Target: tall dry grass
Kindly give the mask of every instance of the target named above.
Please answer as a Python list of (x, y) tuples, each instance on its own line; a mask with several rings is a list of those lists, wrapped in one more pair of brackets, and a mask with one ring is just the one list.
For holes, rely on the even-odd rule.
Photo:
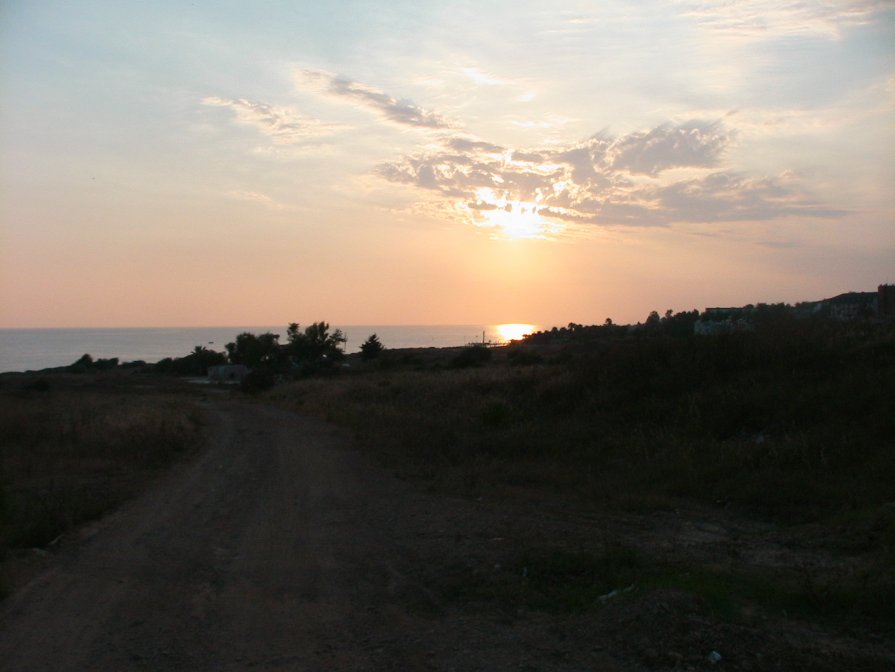
[(201, 414), (198, 409), (178, 395), (159, 393), (133, 386), (76, 377), (52, 376), (41, 379), (4, 379), (0, 392), (0, 489), (0, 552), (22, 547), (43, 546), (73, 526), (101, 515), (137, 490), (146, 479), (200, 441)]
[(828, 551), (862, 555), (865, 569), (835, 587), (868, 614), (884, 614), (891, 621), (895, 587), (895, 330), (894, 326), (787, 324), (785, 328), (709, 339), (624, 336), (543, 352), (543, 364), (513, 366), (514, 358), (497, 355), (489, 366), (459, 370), (435, 363), (420, 371), (393, 364), (349, 375), (300, 381), (269, 393), (279, 403), (323, 416), (354, 430), (360, 448), (371, 452), (402, 476), (428, 479), (432, 487), (470, 494), (503, 493), (534, 498), (559, 496), (575, 506), (621, 508), (643, 512), (691, 503), (757, 517), (781, 525), (814, 525)]
[(564, 352), (544, 365), (512, 366), (506, 357), (482, 368), (408, 370), (392, 367), (354, 375), (301, 381), (272, 391), (271, 396), (353, 428), (363, 445), (406, 473), (488, 487), (519, 484), (573, 490), (578, 497), (619, 503), (684, 497), (727, 502), (784, 520), (810, 520), (895, 501), (895, 339), (890, 328), (862, 335), (845, 331), (777, 339), (762, 333), (712, 339), (625, 338)]

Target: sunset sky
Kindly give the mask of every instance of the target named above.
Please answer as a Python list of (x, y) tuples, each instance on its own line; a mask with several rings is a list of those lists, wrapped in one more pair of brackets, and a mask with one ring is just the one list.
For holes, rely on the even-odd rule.
[(266, 325), (324, 319), (334, 324), (601, 323), (642, 321), (650, 311), (818, 299), (851, 290), (866, 291), (895, 278), (895, 3), (890, 0), (661, 2), (432, 2), (417, 0), (304, 2), (5, 0), (0, 15), (0, 327)]

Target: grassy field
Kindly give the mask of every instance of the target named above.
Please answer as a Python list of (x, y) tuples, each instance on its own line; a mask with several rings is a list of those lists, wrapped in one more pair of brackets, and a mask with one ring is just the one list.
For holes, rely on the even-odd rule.
[[(368, 362), (351, 356), (349, 366), (255, 392), (251, 399), (321, 416), (353, 431), (357, 446), (397, 474), (439, 494), (494, 501), (516, 512), (520, 544), (474, 549), (456, 558), (432, 558), (421, 564), (419, 580), (441, 604), (458, 609), (491, 609), (511, 616), (526, 610), (567, 617), (600, 608), (605, 598), (640, 605), (638, 614), (657, 603), (703, 615), (721, 638), (766, 631), (769, 624), (833, 628), (831, 638), (852, 637), (855, 661), (870, 636), (892, 637), (895, 627), (895, 325), (790, 321), (760, 326), (753, 332), (706, 338), (610, 328), (489, 350), (435, 349), (388, 351)], [(60, 534), (111, 509), (202, 440), (201, 412), (187, 393), (161, 376), (113, 369), (105, 372), (0, 377), (0, 550), (6, 554), (51, 543)], [(723, 530), (727, 545), (710, 557), (691, 553), (657, 522), (670, 520)], [(600, 519), (600, 533), (541, 521), (533, 531), (527, 512), (543, 508)], [(644, 522), (635, 537), (612, 528), (614, 518)], [(657, 534), (678, 550), (657, 552)], [(786, 562), (763, 562), (781, 553)]]
[(0, 466), (0, 559), (14, 549), (43, 547), (70, 528), (101, 515), (140, 489), (149, 478), (200, 442), (201, 413), (175, 389), (156, 382), (151, 386), (130, 372), (109, 372), (100, 374), (5, 375), (0, 382), (0, 435), (2, 439)]
[[(406, 478), (424, 479), (432, 489), (454, 494), (562, 502), (572, 509), (643, 514), (691, 506), (764, 523), (779, 531), (802, 530), (799, 542), (854, 561), (850, 571), (821, 576), (810, 567), (789, 568), (788, 579), (741, 572), (734, 564), (726, 568), (668, 566), (641, 556), (636, 573), (658, 586), (696, 591), (712, 604), (762, 602), (771, 610), (895, 626), (895, 393), (895, 331), (892, 326), (789, 322), (767, 326), (754, 332), (707, 338), (613, 331), (610, 335), (496, 349), (474, 367), (476, 357), (403, 351), (373, 362), (353, 362), (352, 373), (291, 383), (266, 393), (270, 401), (318, 414), (353, 430), (359, 445)], [(524, 579), (510, 571), (488, 577), (460, 570), (444, 590), (472, 599), (487, 594), (506, 604), (576, 604), (567, 591), (594, 603), (584, 584), (599, 592), (626, 583), (632, 555), (619, 566), (617, 550), (580, 555), (550, 548), (533, 550), (542, 572)], [(596, 585), (586, 577), (619, 573), (618, 578)], [(507, 557), (506, 568), (531, 561)]]
[(449, 360), (417, 364), (412, 355), (396, 356), (350, 375), (305, 380), (276, 388), (269, 396), (347, 425), (384, 460), (409, 474), (462, 483), (464, 487), (529, 485), (573, 491), (579, 499), (624, 506), (653, 506), (682, 497), (711, 502), (723, 501), (780, 521), (801, 521), (858, 513), (895, 501), (895, 336), (891, 328), (855, 333), (843, 328), (797, 334), (744, 334), (712, 338), (627, 337), (568, 344), (537, 358), (543, 363), (516, 365), (513, 348), (497, 349), (489, 361), (478, 367), (454, 368)]

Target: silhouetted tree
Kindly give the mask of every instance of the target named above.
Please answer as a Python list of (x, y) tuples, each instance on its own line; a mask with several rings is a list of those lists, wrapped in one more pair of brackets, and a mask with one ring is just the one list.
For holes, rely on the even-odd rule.
[(235, 342), (227, 343), (226, 348), (229, 361), (234, 364), (242, 364), (252, 367), (257, 367), (263, 364), (272, 365), (278, 361), (279, 335), (268, 332), (259, 336), (245, 331), (237, 336)]
[(166, 366), (158, 366), (159, 371), (165, 370), (182, 375), (190, 375), (203, 376), (207, 374), (209, 367), (227, 363), (227, 356), (223, 353), (208, 349), (203, 346), (197, 345), (189, 355), (169, 361)]
[(679, 337), (684, 337), (692, 335), (694, 331), (694, 325), (699, 319), (699, 311), (694, 309), (693, 311), (685, 311), (673, 314), (671, 310), (667, 311), (661, 322), (662, 331), (667, 335)]
[(330, 333), (330, 325), (324, 321), (312, 323), (302, 331), (298, 323), (291, 323), (287, 329), (287, 335), (288, 343), (286, 347), (289, 355), (295, 363), (317, 365), (341, 360), (344, 356), (342, 346), (346, 340), (342, 331), (337, 329)]
[(360, 346), (360, 350), (362, 359), (367, 360), (377, 358), (384, 349), (383, 345), (376, 334), (374, 333)]
[(75, 373), (82, 373), (92, 368), (94, 363), (94, 361), (91, 355), (86, 353), (75, 362), (67, 367), (71, 371)]

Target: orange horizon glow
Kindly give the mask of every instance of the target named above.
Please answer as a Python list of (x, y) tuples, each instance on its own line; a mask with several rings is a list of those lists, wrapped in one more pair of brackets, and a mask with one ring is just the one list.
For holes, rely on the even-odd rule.
[[(546, 12), (535, 2), (445, 8), (422, 2), (412, 13), (386, 2), (353, 3), (350, 13), (316, 2), (264, 10), (199, 0), (189, 3), (91, 3), (18, 3), (0, 19), (0, 76), (0, 328), (127, 327), (281, 323), (324, 319), (332, 324), (490, 325), (522, 319), (537, 325), (636, 323), (654, 311), (812, 300), (895, 281), (892, 64), (895, 11), (884, 3), (863, 3), (859, 21), (849, 3), (793, 3), (775, 8), (709, 0), (697, 11), (679, 3), (652, 3), (650, 11), (634, 12), (623, 2), (577, 3), (574, 11)], [(142, 39), (125, 44), (127, 77), (118, 77), (124, 42), (138, 24)], [(612, 67), (591, 67), (612, 53)], [(499, 33), (500, 52), (488, 47)]]

